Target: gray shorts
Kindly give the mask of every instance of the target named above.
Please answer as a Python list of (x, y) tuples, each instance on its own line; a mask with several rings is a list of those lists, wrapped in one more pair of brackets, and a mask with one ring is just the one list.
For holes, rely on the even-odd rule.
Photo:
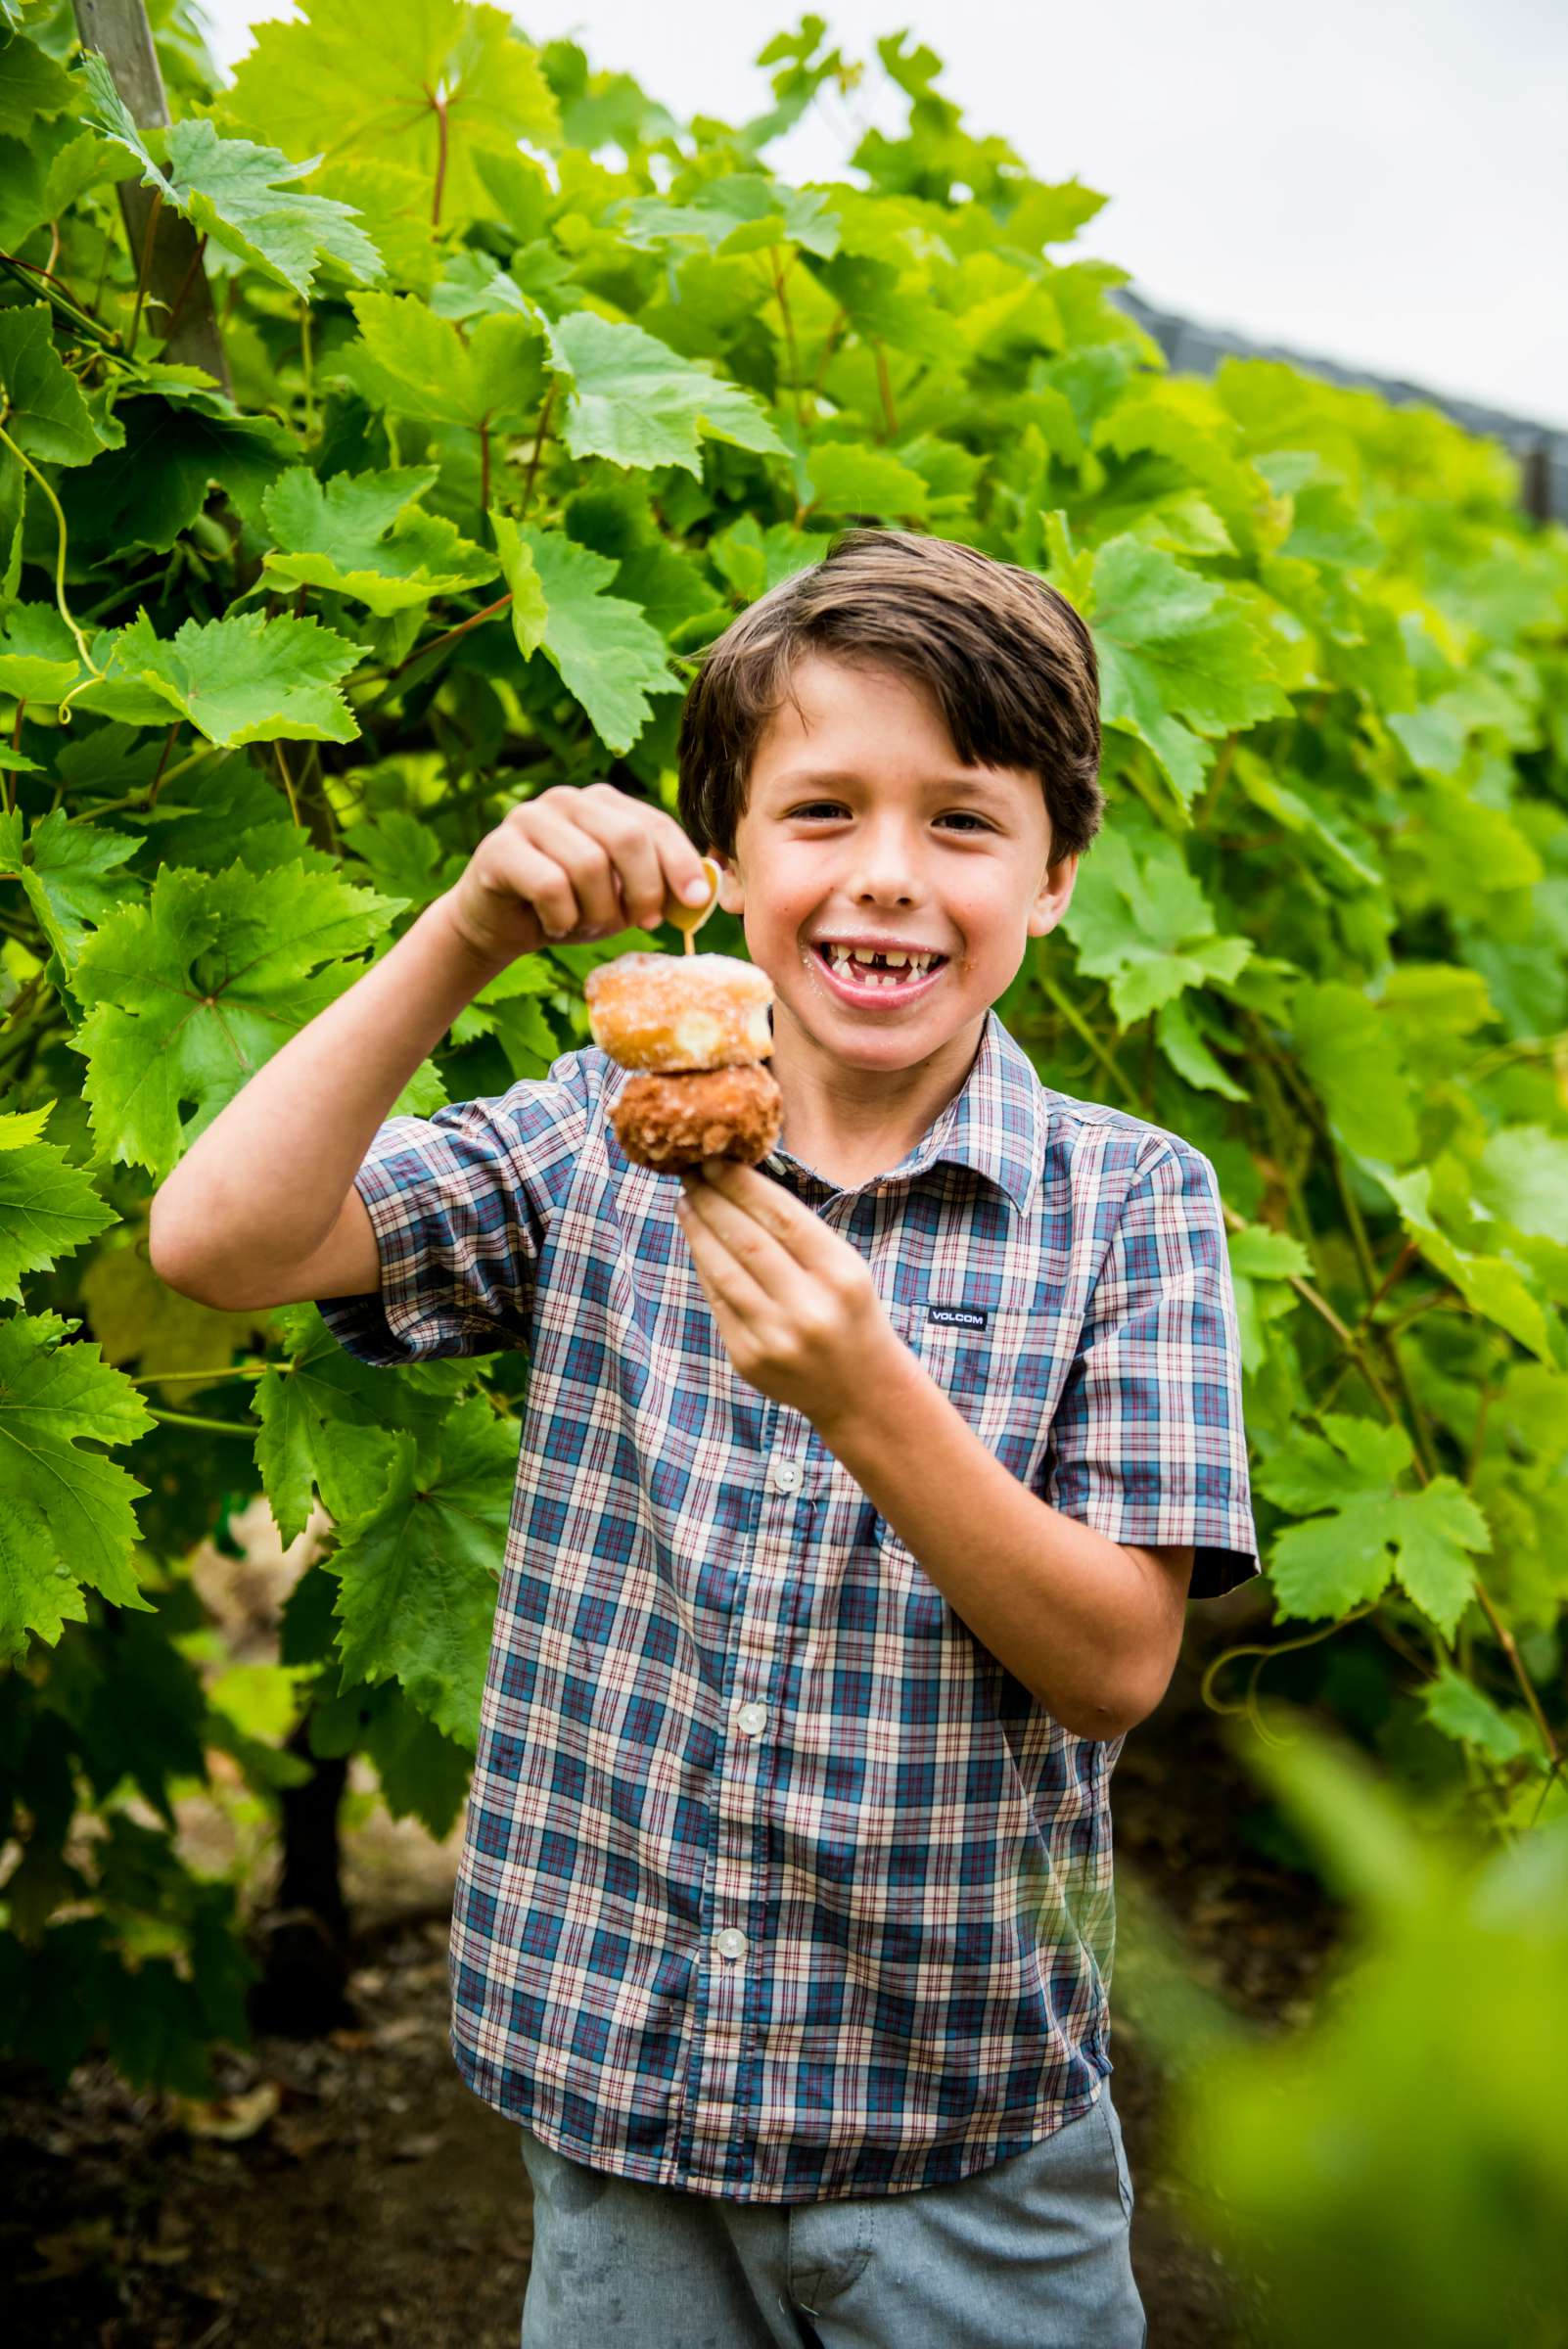
[(609, 2176), (563, 2157), (523, 2128), (522, 2153), (534, 2192), (534, 2245), (523, 2315), (522, 2349), (1142, 2349), (1147, 2327), (1129, 2254), (1133, 2188), (1108, 2077), (1089, 2110), (1022, 2153), (954, 2183), (905, 2192), (786, 2205), (744, 2203)]

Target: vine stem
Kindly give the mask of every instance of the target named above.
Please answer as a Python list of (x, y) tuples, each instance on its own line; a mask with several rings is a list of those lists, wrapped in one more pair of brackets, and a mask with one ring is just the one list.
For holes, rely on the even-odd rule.
[[(1196, 820), (1196, 828), (1200, 830), (1212, 829), (1215, 812), (1230, 773), (1239, 737), (1237, 733), (1233, 732), (1226, 736), (1217, 757), (1215, 767), (1204, 801), (1203, 806)], [(1277, 845), (1276, 840), (1271, 840), (1268, 845)]]
[[(110, 814), (140, 808), (150, 804), (145, 791), (136, 791), (117, 801), (98, 804), (67, 819), (70, 823), (88, 823)], [(218, 745), (204, 743), (166, 771), (161, 780), (163, 788), (171, 785), (191, 768), (205, 760), (218, 755)]]
[(155, 806), (168, 759), (183, 721), (177, 717), (167, 730), (162, 751), (149, 788), (146, 806), (149, 811)]
[[(8, 253), (0, 253), (0, 265), (10, 273), (28, 272), (45, 280), (46, 286), (61, 289), (57, 292), (47, 292), (45, 297), (57, 311), (69, 318), (92, 341), (102, 346), (107, 342), (104, 332), (90, 315), (79, 308), (61, 280), (52, 271)], [(23, 278), (19, 281), (27, 284), (29, 279)]]
[(520, 520), (527, 514), (531, 497), (535, 477), (547, 433), (550, 413), (559, 380), (553, 376), (545, 392), (535, 430), (533, 442), (525, 476)]
[(204, 231), (198, 239), (170, 310), (165, 330), (165, 343), (172, 339), (188, 293), (203, 259), (208, 240), (208, 232)]
[(126, 346), (127, 356), (134, 354), (144, 303), (154, 237), (163, 201), (163, 189), (161, 184), (154, 191), (145, 228), (137, 282), (135, 307)]
[(301, 826), (294, 783), (284, 758), (281, 742), (275, 740), (273, 746), (276, 760), (288, 800), (294, 824), (298, 829)]
[(849, 311), (841, 307), (827, 330), (810, 388), (814, 399), (821, 390), (826, 370), (843, 330), (849, 321)]
[(899, 428), (894, 404), (885, 347), (881, 340), (876, 340), (874, 348), (879, 391), (888, 437), (895, 439), (899, 437)]
[(144, 1405), (150, 1415), (161, 1423), (177, 1425), (202, 1431), (238, 1436), (254, 1442), (258, 1432), (256, 1427), (223, 1421), (202, 1416), (160, 1409)]
[(436, 115), (438, 126), (438, 157), (434, 187), (432, 226), (439, 226), (444, 184), (448, 158), (448, 129), (446, 101), (432, 90), (428, 84), (422, 84)]
[[(7, 1010), (5, 1016), (8, 1033), (29, 1004), (30, 998), (36, 995), (43, 980), (43, 971), (41, 968), (23, 986)], [(18, 1036), (24, 1032), (25, 1023), (16, 1031)], [(13, 1036), (10, 1041), (13, 1046), (17, 1038)], [(0, 1058), (6, 1057), (6, 1053), (0, 1052)]]
[(97, 279), (95, 285), (90, 314), (93, 320), (97, 321), (109, 260), (115, 245), (115, 233), (113, 227), (107, 227)]
[(505, 594), (422, 647), (412, 650), (391, 674), (394, 677), (413, 661), (444, 647), (458, 638), (474, 626), (496, 615), (512, 601), (512, 591), (508, 590)]
[[(1266, 1666), (1274, 1657), (1317, 1644), (1341, 1632), (1345, 1626), (1372, 1614), (1379, 1602), (1373, 1600), (1318, 1630), (1279, 1641), (1234, 1643), (1222, 1650), (1209, 1664), (1200, 1682), (1200, 1696), (1208, 1710), (1222, 1715), (1246, 1714), (1264, 1743), (1278, 1742), (1267, 1728), (1257, 1709), (1257, 1683)], [(1211, 1690), (1222, 1669), (1232, 1659), (1250, 1655), (1258, 1659), (1249, 1675), (1245, 1699), (1239, 1704), (1223, 1704), (1215, 1700)]]
[(310, 341), (310, 308), (308, 299), (301, 299), (300, 337), (302, 385), (305, 413), (305, 430), (307, 437), (313, 437), (317, 428), (313, 395), (313, 373)]
[[(85, 638), (70, 611), (65, 592), (65, 570), (69, 538), (65, 516), (53, 488), (29, 457), (6, 432), (0, 423), (0, 443), (9, 448), (38, 484), (54, 513), (57, 528), (56, 599), (59, 610), (76, 644), (79, 658), (94, 679), (103, 674), (92, 662)], [(83, 687), (72, 688), (72, 694)]]
[(1116, 1082), (1135, 1111), (1141, 1108), (1140, 1098), (1125, 1076), (1110, 1050), (1090, 1027), (1054, 980), (1040, 971), (1038, 976), (1041, 991), (1078, 1035)]
[(1513, 1635), (1499, 1615), (1492, 1598), (1478, 1573), (1472, 1568), (1472, 1582), (1475, 1594), (1519, 1686), (1546, 1752), (1553, 1773), (1561, 1767), (1562, 1755), (1518, 1650)]
[(798, 428), (804, 438), (807, 430), (804, 409), (799, 353), (792, 311), (787, 297), (784, 268), (781, 263), (777, 244), (767, 247), (774, 293), (779, 306), (790, 363), (790, 390), (795, 409)]
[[(0, 793), (3, 797), (4, 809), (8, 815), (15, 812), (17, 803), (9, 769), (0, 768)], [(26, 697), (19, 697), (14, 721), (11, 747), (14, 753), (20, 753), (20, 742), (23, 715), (26, 705)]]

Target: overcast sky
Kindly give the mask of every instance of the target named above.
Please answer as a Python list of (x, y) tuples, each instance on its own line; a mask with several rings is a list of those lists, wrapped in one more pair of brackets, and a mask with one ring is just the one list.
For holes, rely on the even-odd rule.
[[(945, 61), (941, 83), (974, 136), (1001, 134), (1039, 179), (1081, 178), (1110, 199), (1078, 247), (1126, 267), (1143, 299), (1198, 320), (1568, 429), (1568, 7), (1555, 0), (1332, 0), (1287, 8), (1262, 0), (1210, 0), (1186, 9), (1163, 0), (1106, 0), (1072, 10), (1027, 0), (814, 0), (835, 44), (868, 69), (848, 102), (826, 93), (804, 122), (766, 153), (770, 167), (792, 181), (841, 175), (862, 127), (896, 128), (902, 100), (875, 63), (875, 41), (905, 26)], [(682, 120), (699, 112), (739, 120), (768, 103), (766, 75), (750, 62), (774, 32), (797, 23), (805, 8), (776, 0), (531, 0), (514, 13), (530, 39), (575, 36), (597, 68), (628, 70)], [(230, 65), (250, 46), (249, 23), (292, 12), (285, 0), (202, 0), (219, 60)]]

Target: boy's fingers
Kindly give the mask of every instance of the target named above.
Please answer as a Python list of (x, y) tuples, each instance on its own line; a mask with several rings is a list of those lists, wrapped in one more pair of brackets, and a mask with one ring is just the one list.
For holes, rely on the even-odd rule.
[(803, 1264), (817, 1264), (828, 1252), (826, 1244), (834, 1238), (807, 1208), (777, 1184), (759, 1174), (755, 1168), (735, 1161), (707, 1160), (700, 1171), (708, 1183), (737, 1210), (757, 1221)]
[(754, 1320), (770, 1306), (765, 1267), (740, 1258), (727, 1243), (711, 1205), (705, 1211), (694, 1196), (680, 1221), (700, 1278), (712, 1301), (715, 1296), (740, 1316)]
[(716, 1184), (703, 1183), (689, 1191), (683, 1227), (689, 1230), (699, 1220), (719, 1236), (730, 1252), (752, 1267), (762, 1279), (776, 1279), (781, 1274), (794, 1269), (794, 1259), (776, 1226), (752, 1214)]
[(578, 811), (565, 809), (549, 794), (528, 807), (527, 837), (563, 867), (570, 879), (578, 912), (573, 927), (603, 928), (608, 935), (626, 926), (626, 915), (618, 895), (615, 864), (606, 844), (580, 820)]
[(492, 852), (492, 870), (527, 905), (531, 906), (547, 935), (563, 937), (578, 925), (578, 909), (570, 875), (549, 855), (518, 833), (502, 833)]
[(572, 818), (604, 846), (620, 887), (625, 922), (652, 929), (662, 919), (666, 891), (666, 878), (658, 838), (649, 823), (650, 811), (611, 785), (595, 784), (580, 789), (571, 811)]

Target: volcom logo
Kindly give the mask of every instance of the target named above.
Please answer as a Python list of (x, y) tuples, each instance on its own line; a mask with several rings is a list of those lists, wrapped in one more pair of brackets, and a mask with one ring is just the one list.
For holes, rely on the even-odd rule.
[(987, 1311), (956, 1306), (933, 1305), (928, 1305), (928, 1321), (941, 1324), (957, 1325), (967, 1328), (984, 1329), (988, 1326), (989, 1314)]

